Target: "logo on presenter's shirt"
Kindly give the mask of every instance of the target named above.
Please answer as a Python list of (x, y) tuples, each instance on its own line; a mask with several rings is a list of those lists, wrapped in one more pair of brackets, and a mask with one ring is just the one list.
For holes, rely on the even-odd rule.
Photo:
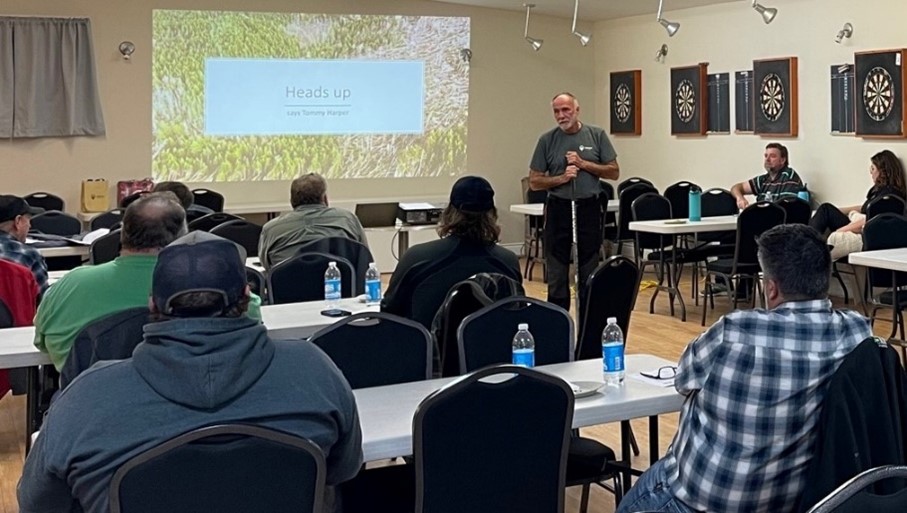
[(595, 148), (592, 146), (588, 146), (580, 145), (579, 147), (579, 151), (581, 152), (589, 150), (593, 150)]

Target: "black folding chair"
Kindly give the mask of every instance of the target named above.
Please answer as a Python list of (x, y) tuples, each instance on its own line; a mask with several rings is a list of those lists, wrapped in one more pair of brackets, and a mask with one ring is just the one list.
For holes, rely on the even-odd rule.
[(208, 208), (212, 210), (216, 213), (223, 211), (225, 201), (224, 196), (217, 192), (203, 188), (198, 188), (191, 191), (194, 197), (194, 203)]
[[(613, 239), (618, 245), (617, 254), (621, 254), (623, 242), (627, 240), (634, 240), (635, 236), (628, 226), (632, 218), (632, 204), (634, 200), (646, 193), (659, 193), (650, 183), (641, 182), (631, 185), (622, 189), (619, 186), (619, 209), (617, 223), (617, 229)], [(609, 233), (607, 229), (605, 233)]]
[[(197, 230), (202, 231), (209, 231), (213, 228), (219, 225), (230, 221), (239, 220), (243, 220), (243, 218), (232, 214), (221, 212), (216, 212), (202, 216), (188, 223), (188, 227), (189, 231), (193, 231)], [(251, 253), (253, 254), (257, 252), (257, 248)]]
[(99, 214), (90, 220), (90, 230), (92, 231), (103, 228), (107, 228), (111, 229), (122, 222), (125, 210), (121, 208), (117, 208)]
[(351, 264), (346, 260), (337, 256), (324, 253), (313, 252), (299, 254), (272, 267), (267, 275), (267, 289), (270, 299), (270, 304), (279, 304), (308, 301), (324, 300), (324, 275), (331, 261), (336, 261), (341, 273), (341, 296), (347, 298), (353, 296), (353, 282), (354, 272)]
[(254, 255), (258, 252), (258, 247), (262, 226), (242, 219), (237, 219), (222, 223), (210, 229), (209, 233), (219, 236), (237, 243), (245, 249), (248, 255)]
[(388, 385), (430, 379), (432, 372), (432, 339), (428, 331), (418, 323), (391, 314), (376, 312), (365, 312), (348, 317), (316, 332), (309, 340), (327, 354), (342, 372), (353, 389)]
[[(739, 289), (742, 278), (750, 280), (754, 287), (753, 294), (753, 302), (755, 306), (755, 295), (761, 288), (757, 279), (761, 269), (757, 257), (757, 238), (770, 229), (785, 222), (785, 211), (779, 206), (773, 203), (764, 201), (752, 204), (742, 211), (737, 220), (737, 225), (735, 250), (733, 258), (720, 258), (706, 265), (706, 279), (705, 284), (706, 300), (704, 300), (701, 325), (704, 326), (709, 304), (705, 302), (710, 300), (711, 306), (714, 310), (714, 298), (712, 277), (720, 277), (728, 286), (730, 292), (732, 279)], [(738, 295), (733, 294), (733, 308), (737, 309)]]
[[(894, 338), (900, 328), (900, 337), (903, 341), (905, 331), (902, 310), (907, 304), (907, 291), (901, 289), (907, 284), (907, 273), (875, 268), (867, 268), (867, 283), (868, 299), (873, 308), (870, 315), (870, 322), (874, 324), (879, 308), (892, 308), (892, 330), (889, 338)], [(863, 250), (868, 251), (899, 248), (907, 248), (907, 217), (899, 214), (886, 213), (875, 216), (865, 223), (863, 230)], [(885, 291), (877, 295), (873, 294), (873, 288), (882, 287)]]
[(619, 183), (617, 187), (617, 193), (618, 197), (628, 188), (635, 185), (641, 184), (645, 184), (651, 186), (654, 190), (654, 184), (647, 179), (639, 177), (630, 177)]
[(670, 201), (672, 213), (675, 218), (689, 218), (689, 192), (694, 189), (701, 190), (699, 186), (689, 181), (680, 181), (670, 185), (664, 192), (664, 196)]
[[(901, 465), (888, 465), (864, 471), (843, 484), (807, 511), (807, 513), (855, 513), (878, 512), (900, 512), (907, 511), (907, 466)], [(874, 492), (873, 487), (883, 481), (888, 481), (890, 486), (896, 486), (897, 491), (886, 494), (878, 494)], [(898, 481), (899, 487), (889, 481)]]
[(196, 513), (204, 511), (232, 511), (254, 513), (321, 513), (327, 471), (324, 454), (319, 447), (307, 439), (266, 428), (249, 425), (217, 425), (197, 429), (171, 439), (128, 460), (115, 472), (110, 485), (110, 513)]
[(785, 195), (774, 201), (774, 202), (785, 210), (786, 214), (786, 224), (808, 224), (812, 214), (810, 205), (807, 201), (795, 196)]
[(120, 229), (116, 229), (94, 240), (89, 247), (89, 263), (92, 265), (97, 265), (112, 261), (118, 257), (121, 251), (121, 233)]
[[(418, 407), (413, 422), (413, 441), (416, 475), (416, 511), (422, 513), (451, 513), (504, 511), (549, 513), (563, 511), (567, 459), (574, 402), (573, 393), (563, 380), (529, 369), (505, 365), (481, 370), (458, 380), (428, 396)], [(490, 378), (507, 377), (504, 382)]]
[(81, 221), (76, 217), (60, 211), (50, 210), (32, 217), (31, 220), (31, 229), (49, 235), (55, 235), (68, 237), (81, 233)]
[(43, 209), (46, 211), (65, 211), (65, 202), (61, 197), (47, 192), (36, 192), (27, 195), (23, 198), (31, 207), (35, 207)]

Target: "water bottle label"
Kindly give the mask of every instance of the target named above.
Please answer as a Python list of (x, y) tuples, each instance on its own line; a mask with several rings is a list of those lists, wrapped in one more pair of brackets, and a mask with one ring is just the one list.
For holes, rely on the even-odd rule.
[(530, 368), (534, 367), (534, 350), (530, 349), (519, 349), (513, 351), (512, 356), (512, 364)]
[(324, 290), (325, 294), (325, 299), (339, 299), (341, 296), (341, 281), (338, 279), (334, 280), (325, 280), (325, 286)]
[(371, 280), (366, 282), (366, 288), (367, 302), (376, 303), (381, 301), (381, 282), (378, 280)]
[(604, 372), (619, 372), (624, 371), (624, 348), (623, 344), (611, 344), (602, 346), (603, 356), (603, 368)]

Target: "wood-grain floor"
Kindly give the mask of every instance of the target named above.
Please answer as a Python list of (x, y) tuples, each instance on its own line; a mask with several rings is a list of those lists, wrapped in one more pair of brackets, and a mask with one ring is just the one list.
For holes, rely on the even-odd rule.
[[(669, 317), (666, 294), (661, 293), (656, 303), (655, 314), (649, 314), (648, 307), (653, 289), (640, 290), (627, 339), (627, 352), (654, 354), (673, 361), (677, 360), (686, 344), (703, 331), (699, 324), (700, 306), (692, 306), (692, 300), (688, 300), (687, 322), (681, 322), (679, 316)], [(25, 396), (8, 396), (0, 400), (0, 513), (18, 513), (15, 491), (21, 473), (24, 456), (24, 418)], [(582, 435), (596, 438), (615, 449), (619, 448), (619, 424), (608, 424), (582, 429)], [(642, 454), (632, 460), (636, 468), (647, 468), (649, 459), (648, 450), (648, 424), (646, 418), (632, 421)], [(593, 487), (589, 513), (611, 513), (614, 509), (614, 496), (598, 487)], [(660, 416), (659, 444), (662, 453), (670, 443), (677, 428), (677, 414)], [(541, 273), (537, 268), (534, 281), (525, 281), (524, 285), (528, 295), (545, 299), (547, 287), (540, 281)], [(580, 493), (578, 486), (568, 490), (566, 512), (578, 512)], [(707, 317), (707, 325), (730, 309), (725, 298), (716, 298), (716, 310)], [(875, 333), (886, 337), (890, 328), (890, 323), (880, 322), (876, 326)], [(689, 277), (681, 287), (689, 299)], [(389, 276), (385, 275), (385, 285)]]

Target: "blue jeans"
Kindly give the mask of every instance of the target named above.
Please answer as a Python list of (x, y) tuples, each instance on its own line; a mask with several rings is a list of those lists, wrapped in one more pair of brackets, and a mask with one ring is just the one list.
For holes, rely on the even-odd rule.
[(672, 495), (667, 480), (663, 459), (657, 462), (646, 471), (642, 475), (620, 503), (615, 513), (656, 512), (683, 513), (695, 513), (692, 509)]

